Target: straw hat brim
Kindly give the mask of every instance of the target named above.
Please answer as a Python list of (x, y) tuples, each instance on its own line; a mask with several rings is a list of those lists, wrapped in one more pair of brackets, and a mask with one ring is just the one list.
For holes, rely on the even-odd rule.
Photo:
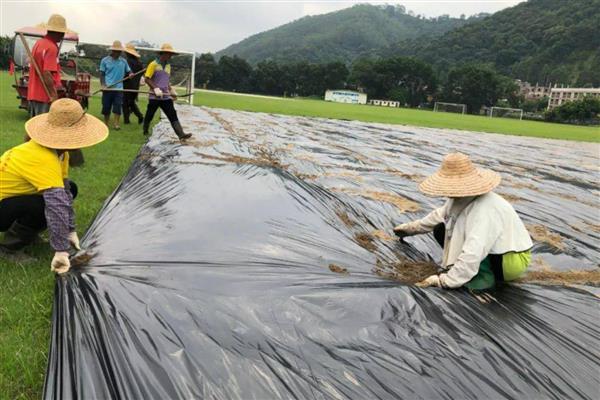
[(179, 53), (175, 50), (164, 49), (160, 49), (156, 51), (159, 53), (170, 53), (168, 54), (178, 55)]
[(30, 138), (40, 145), (54, 149), (62, 149), (67, 150), (78, 149), (92, 146), (103, 141), (108, 137), (109, 131), (107, 126), (96, 117), (86, 114), (77, 123), (72, 126), (62, 127), (53, 125), (48, 122), (49, 113), (45, 113), (34, 117), (25, 123), (25, 129)]
[(113, 47), (112, 46), (108, 49), (111, 51), (118, 51), (123, 52), (127, 50), (125, 48), (121, 48)]
[(490, 192), (500, 184), (501, 180), (501, 176), (497, 173), (488, 169), (476, 168), (469, 173), (460, 176), (450, 177), (443, 176), (439, 171), (425, 179), (419, 186), (420, 191), (429, 196), (438, 197), (465, 197), (481, 195)]
[(124, 50), (125, 52), (138, 58), (142, 57), (141, 56), (135, 49), (131, 49), (125, 48)]

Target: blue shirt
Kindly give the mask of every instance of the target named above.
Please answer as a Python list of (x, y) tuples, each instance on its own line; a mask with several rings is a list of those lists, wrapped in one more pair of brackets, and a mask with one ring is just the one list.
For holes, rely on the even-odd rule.
[[(105, 82), (106, 86), (110, 86), (114, 83), (119, 81), (123, 79), (131, 70), (127, 62), (124, 58), (120, 57), (115, 60), (110, 56), (106, 56), (101, 60), (100, 67), (100, 71), (104, 73), (105, 77)], [(124, 87), (122, 82), (112, 86), (112, 88), (121, 89)]]

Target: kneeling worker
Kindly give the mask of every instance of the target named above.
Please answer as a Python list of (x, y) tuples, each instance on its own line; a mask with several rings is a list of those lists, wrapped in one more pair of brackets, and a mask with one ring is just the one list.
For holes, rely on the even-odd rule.
[(419, 189), (427, 195), (437, 197), (449, 197), (445, 204), (422, 219), (397, 226), (394, 231), (400, 238), (434, 231), (434, 236), (443, 249), (442, 267), (447, 270), (443, 273), (431, 276), (416, 285), (422, 287), (437, 286), (447, 288), (456, 288), (464, 286), (472, 290), (483, 290), (493, 288), (497, 282), (514, 280), (522, 275), (531, 261), (531, 253), (532, 241), (523, 223), (511, 205), (503, 197), (491, 191), (502, 181), (500, 175), (490, 170), (475, 168), (468, 156), (460, 153), (451, 153), (444, 158), (441, 168), (419, 185)]
[(108, 128), (98, 119), (85, 113), (78, 101), (65, 98), (52, 102), (49, 112), (35, 117), (25, 123), (25, 128), (31, 140), (6, 151), (0, 159), (0, 231), (6, 231), (4, 238), (0, 245), (0, 250), (14, 251), (24, 247), (33, 242), (39, 233), (48, 227), (50, 235), (50, 244), (55, 251), (51, 266), (52, 271), (63, 273), (70, 269), (69, 252), (72, 247), (79, 250), (79, 241), (75, 228), (74, 212), (72, 203), (77, 187), (67, 179), (67, 172), (61, 164), (67, 150), (78, 149), (91, 146), (104, 140), (108, 135)]
[(151, 91), (146, 113), (144, 117), (143, 134), (148, 135), (149, 126), (158, 108), (160, 108), (165, 113), (178, 137), (182, 140), (190, 138), (193, 135), (184, 133), (183, 129), (178, 119), (173, 100), (177, 98), (175, 90), (170, 85), (171, 66), (170, 61), (171, 57), (177, 54), (170, 44), (163, 44), (159, 52), (159, 57), (148, 64), (145, 76), (145, 83), (150, 87)]

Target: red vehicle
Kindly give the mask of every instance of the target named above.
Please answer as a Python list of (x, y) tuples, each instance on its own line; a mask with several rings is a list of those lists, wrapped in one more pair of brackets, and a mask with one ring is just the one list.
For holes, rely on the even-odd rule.
[[(90, 92), (90, 83), (91, 77), (89, 73), (85, 73), (79, 72), (75, 59), (78, 55), (76, 46), (79, 42), (78, 34), (70, 31), (66, 33), (63, 39), (59, 44), (59, 52), (62, 81), (62, 88), (58, 88), (58, 94), (61, 99), (65, 97), (75, 99), (81, 104), (83, 108), (87, 109), (88, 105), (88, 99)], [(15, 73), (15, 82), (13, 85), (17, 92), (17, 97), (20, 101), (19, 108), (28, 110), (27, 92), (30, 73), (35, 73), (35, 69), (29, 65), (29, 58), (26, 46), (31, 50), (36, 41), (46, 35), (46, 31), (44, 23), (33, 27), (26, 27), (16, 30), (12, 45), (13, 51), (12, 61), (14, 62), (16, 69), (20, 71), (20, 77)]]

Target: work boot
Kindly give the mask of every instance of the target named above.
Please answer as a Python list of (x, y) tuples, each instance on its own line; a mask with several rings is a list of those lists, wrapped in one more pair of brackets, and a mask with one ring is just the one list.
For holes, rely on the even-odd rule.
[(140, 124), (141, 125), (144, 121), (144, 117), (140, 114), (138, 117), (138, 124)]
[(188, 133), (187, 134), (184, 132), (182, 127), (179, 121), (174, 121), (176, 122), (172, 122), (172, 126), (180, 140), (184, 140), (190, 138), (192, 135)]
[(0, 248), (10, 251), (16, 251), (34, 242), (38, 237), (39, 231), (21, 224), (15, 221), (10, 228), (6, 231), (3, 239), (0, 243)]
[(143, 135), (148, 136), (149, 134), (149, 129), (150, 121), (145, 120), (143, 124)]

